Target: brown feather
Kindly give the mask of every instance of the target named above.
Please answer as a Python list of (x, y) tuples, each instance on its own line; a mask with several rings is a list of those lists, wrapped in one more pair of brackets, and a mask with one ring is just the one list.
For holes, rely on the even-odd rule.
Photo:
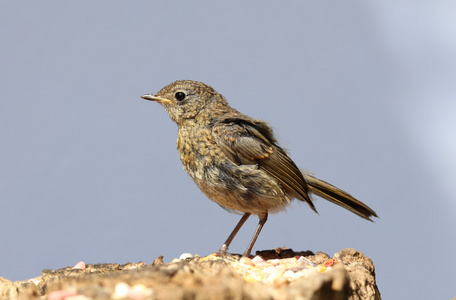
[(373, 222), (372, 217), (378, 217), (376, 213), (373, 210), (363, 203), (344, 191), (322, 180), (316, 178), (308, 174), (303, 173), (309, 187), (309, 191), (314, 194), (325, 199), (346, 209), (350, 211), (363, 218)]
[(212, 132), (216, 142), (220, 148), (231, 161), (237, 164), (242, 164), (251, 165), (258, 164), (259, 168), (265, 171), (279, 182), (282, 186), (296, 197), (303, 201), (307, 202), (312, 209), (317, 212), (308, 194), (308, 189), (307, 184), (301, 172), (292, 160), (288, 156), (283, 149), (278, 146), (269, 127), (263, 121), (249, 120), (230, 117), (218, 121), (213, 127)]

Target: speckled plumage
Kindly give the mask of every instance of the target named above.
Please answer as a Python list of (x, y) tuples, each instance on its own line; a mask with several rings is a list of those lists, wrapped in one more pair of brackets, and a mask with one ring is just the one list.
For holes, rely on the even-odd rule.
[(181, 80), (166, 86), (157, 95), (143, 95), (144, 99), (156, 101), (162, 104), (171, 118), (178, 126), (177, 148), (184, 168), (205, 195), (227, 210), (245, 214), (219, 252), (224, 255), (235, 234), (251, 214), (259, 215), (260, 222), (256, 232), (244, 255), (248, 256), (262, 227), (266, 221), (268, 214), (282, 210), (295, 198), (307, 203), (316, 211), (308, 192), (316, 194), (355, 213), (360, 216), (369, 220), (371, 216), (376, 216), (375, 212), (364, 204), (343, 191), (306, 173), (302, 173), (277, 142), (270, 127), (263, 121), (251, 118), (230, 107), (224, 97), (209, 86), (197, 81)]

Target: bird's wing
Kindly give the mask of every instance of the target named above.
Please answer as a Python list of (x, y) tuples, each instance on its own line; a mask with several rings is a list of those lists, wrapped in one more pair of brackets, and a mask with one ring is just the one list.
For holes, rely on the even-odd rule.
[(212, 136), (217, 144), (229, 159), (238, 165), (244, 164), (245, 165), (250, 165), (257, 164), (257, 160), (266, 158), (273, 153), (273, 147), (266, 139), (262, 140), (262, 135), (257, 132), (254, 128), (249, 128), (244, 125), (233, 122), (229, 122), (227, 123), (219, 123), (212, 127)]
[(241, 119), (229, 118), (214, 124), (212, 128), (212, 136), (214, 140), (227, 157), (234, 163), (238, 165), (257, 165), (263, 170), (276, 179), (286, 190), (293, 191), (298, 198), (308, 203), (312, 209), (316, 211), (314, 206), (308, 195), (308, 188), (305, 180), (299, 169), (282, 148), (277, 145), (270, 128), (263, 121), (252, 121)]

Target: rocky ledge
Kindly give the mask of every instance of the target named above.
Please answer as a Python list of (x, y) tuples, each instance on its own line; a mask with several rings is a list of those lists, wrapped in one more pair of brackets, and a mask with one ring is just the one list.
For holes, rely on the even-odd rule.
[(187, 254), (169, 263), (164, 263), (162, 255), (149, 265), (142, 262), (124, 264), (87, 264), (80, 262), (76, 266), (53, 270), (43, 270), (42, 275), (31, 280), (12, 282), (0, 276), (0, 299), (23, 300), (45, 300), (134, 299), (333, 299), (381, 299), (375, 280), (375, 270), (372, 261), (361, 253), (353, 249), (345, 249), (335, 254), (332, 258), (321, 252), (313, 253), (309, 251), (297, 252), (290, 249), (277, 249), (265, 251), (259, 251), (253, 259), (232, 255), (221, 258), (214, 255), (202, 257)]

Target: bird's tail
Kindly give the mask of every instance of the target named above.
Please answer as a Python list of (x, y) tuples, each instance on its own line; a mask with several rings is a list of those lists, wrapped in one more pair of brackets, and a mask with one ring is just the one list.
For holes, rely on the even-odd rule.
[(372, 221), (371, 217), (378, 217), (376, 213), (373, 210), (363, 203), (344, 191), (322, 180), (316, 178), (310, 175), (303, 172), (303, 175), (308, 185), (309, 191), (310, 192), (329, 201), (342, 207), (356, 214), (361, 217), (366, 219)]

